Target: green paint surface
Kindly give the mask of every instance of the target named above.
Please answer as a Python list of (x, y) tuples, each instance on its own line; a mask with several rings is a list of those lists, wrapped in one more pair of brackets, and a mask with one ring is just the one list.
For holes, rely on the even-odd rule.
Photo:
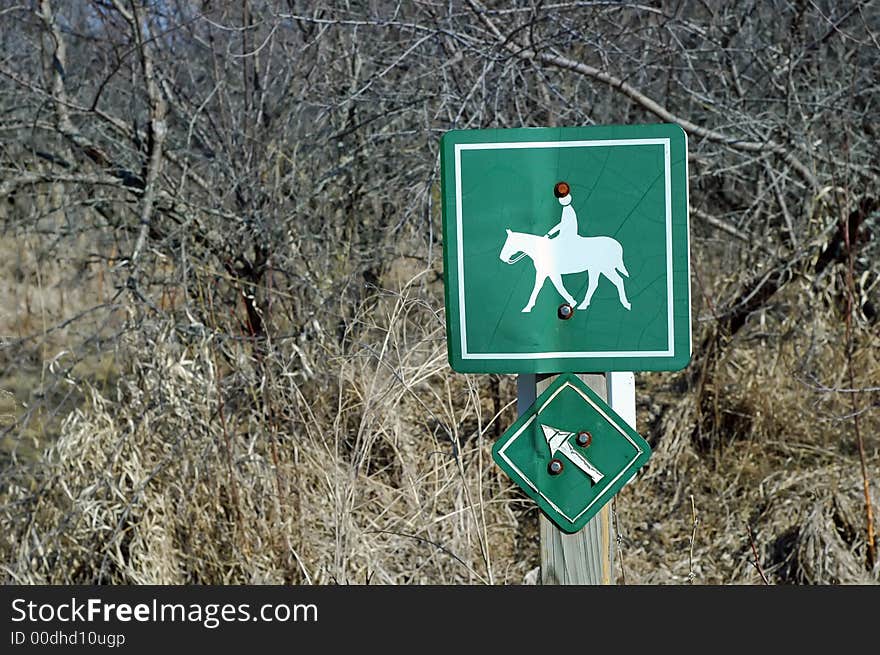
[[(657, 125), (453, 131), (443, 135), (441, 156), (444, 229), (444, 259), (449, 360), (453, 369), (463, 372), (525, 372), (675, 370), (684, 367), (690, 359), (690, 312), (686, 156), (686, 137), (678, 125)], [(625, 309), (612, 282), (601, 276), (590, 306), (563, 322), (556, 311), (564, 299), (547, 279), (531, 312), (522, 313), (534, 285), (536, 270), (529, 256), (511, 265), (499, 258), (508, 230), (544, 236), (560, 219), (562, 207), (552, 191), (559, 180), (569, 183), (580, 237), (608, 236), (620, 243), (629, 277), (622, 278), (632, 309)], [(562, 283), (579, 304), (587, 292), (588, 272), (563, 274)]]
[[(560, 375), (538, 398), (533, 405), (502, 435), (493, 448), (493, 459), (524, 492), (535, 500), (548, 517), (562, 530), (569, 533), (578, 532), (622, 488), (649, 459), (651, 452), (648, 443), (586, 385), (573, 374)], [(597, 484), (563, 454), (551, 455), (542, 425), (573, 433), (568, 442), (604, 475)], [(576, 434), (584, 429), (592, 434), (592, 443), (586, 449), (576, 445)], [(553, 476), (547, 469), (553, 456), (563, 461), (563, 472)]]

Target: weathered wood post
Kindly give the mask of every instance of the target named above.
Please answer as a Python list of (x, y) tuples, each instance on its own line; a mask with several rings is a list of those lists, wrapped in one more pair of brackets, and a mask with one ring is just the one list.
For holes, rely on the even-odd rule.
[[(617, 577), (614, 564), (616, 538), (610, 504), (606, 504), (581, 532), (566, 535), (542, 514), (540, 518), (541, 566), (541, 583), (574, 585), (585, 584), (614, 584)], [(635, 400), (634, 375), (630, 372), (616, 372), (604, 374), (580, 374), (580, 378), (601, 397), (606, 399), (615, 411), (635, 429)], [(522, 415), (555, 376), (549, 375), (521, 374), (517, 378), (517, 414)]]

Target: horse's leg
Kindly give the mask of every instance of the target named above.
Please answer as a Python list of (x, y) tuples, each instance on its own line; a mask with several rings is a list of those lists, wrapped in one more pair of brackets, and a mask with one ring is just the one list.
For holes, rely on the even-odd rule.
[(604, 272), (604, 275), (617, 287), (620, 302), (626, 310), (631, 310), (631, 305), (626, 296), (623, 280), (616, 270), (613, 270), (609, 272)]
[(521, 312), (530, 312), (535, 304), (537, 296), (547, 277), (543, 272), (539, 272), (536, 268), (536, 274), (534, 287), (528, 302)]
[(551, 280), (556, 289), (569, 305), (573, 307), (576, 303), (575, 298), (569, 294), (563, 285), (560, 273), (557, 272), (550, 275)]
[(583, 301), (578, 305), (577, 309), (586, 309), (590, 304), (591, 299), (598, 286), (599, 273), (589, 269), (588, 274), (589, 279), (587, 291)]

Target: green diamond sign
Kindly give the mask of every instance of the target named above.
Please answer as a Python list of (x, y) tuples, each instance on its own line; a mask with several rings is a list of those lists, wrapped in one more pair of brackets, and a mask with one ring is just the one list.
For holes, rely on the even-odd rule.
[(599, 371), (678, 370), (689, 363), (691, 352), (686, 134), (675, 124), (451, 131), (443, 135), (441, 153), (445, 281), (449, 362), (459, 372), (532, 373)]
[(633, 476), (650, 457), (650, 448), (646, 441), (575, 375), (565, 374), (560, 376), (540, 395), (529, 409), (499, 439), (493, 449), (493, 459), (526, 494), (536, 501), (544, 512), (561, 530), (571, 533), (579, 531)]

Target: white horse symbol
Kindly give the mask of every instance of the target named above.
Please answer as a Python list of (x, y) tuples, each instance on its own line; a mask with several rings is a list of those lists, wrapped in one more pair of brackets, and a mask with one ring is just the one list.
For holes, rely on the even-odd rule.
[(499, 258), (510, 265), (521, 259), (523, 255), (513, 258), (518, 253), (523, 253), (531, 258), (536, 272), (534, 287), (528, 302), (521, 312), (530, 312), (535, 304), (537, 296), (548, 276), (558, 292), (574, 308), (576, 301), (562, 284), (562, 275), (587, 271), (589, 278), (587, 293), (576, 309), (587, 309), (598, 284), (600, 275), (604, 275), (616, 286), (620, 302), (625, 309), (630, 310), (632, 306), (627, 299), (621, 274), (628, 277), (628, 272), (623, 262), (623, 249), (619, 242), (610, 237), (575, 237), (564, 240), (507, 230), (507, 236)]

